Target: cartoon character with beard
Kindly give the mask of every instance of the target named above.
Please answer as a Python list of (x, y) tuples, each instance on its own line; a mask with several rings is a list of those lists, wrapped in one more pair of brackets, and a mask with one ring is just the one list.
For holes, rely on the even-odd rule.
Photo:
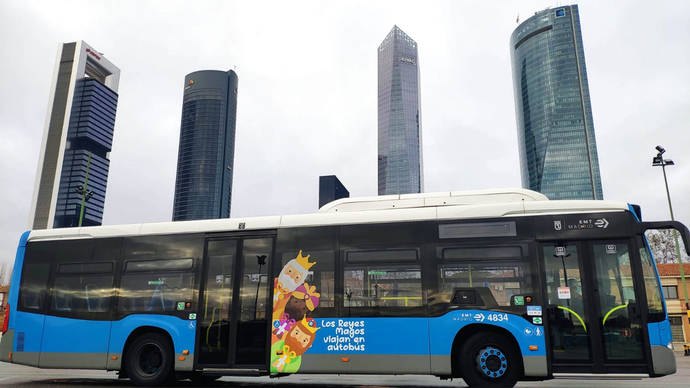
[(314, 319), (306, 317), (296, 323), (286, 335), (284, 340), (278, 341), (271, 346), (271, 372), (278, 373), (294, 373), (299, 370), (301, 363), (301, 357), (311, 346), (314, 341), (318, 328)]
[(288, 318), (298, 321), (304, 318), (308, 312), (313, 312), (319, 303), (320, 294), (316, 290), (316, 286), (311, 286), (306, 282), (299, 286), (295, 291), (290, 294), (287, 304), (285, 306), (284, 311)]
[(289, 300), (290, 294), (303, 284), (310, 268), (317, 263), (309, 261), (310, 255), (302, 256), (302, 251), (300, 250), (296, 258), (291, 260), (284, 266), (279, 275), (274, 281), (273, 314), (273, 320), (280, 319), (284, 311), (286, 305)]

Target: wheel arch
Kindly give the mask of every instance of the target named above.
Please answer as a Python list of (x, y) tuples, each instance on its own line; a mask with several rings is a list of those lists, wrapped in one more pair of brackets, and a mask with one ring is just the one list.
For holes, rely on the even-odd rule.
[[(173, 350), (172, 356), (174, 357), (174, 349), (175, 345), (174, 341), (172, 337), (168, 331), (162, 328), (155, 326), (139, 326), (130, 333), (127, 338), (124, 344), (122, 351), (120, 374), (122, 377), (126, 377), (126, 368), (124, 367), (126, 364), (126, 359), (128, 356), (128, 352), (130, 344), (137, 338), (143, 335), (151, 333), (157, 333), (162, 335), (167, 338)], [(173, 363), (174, 366), (174, 360)]]
[(454, 339), (451, 349), (451, 372), (453, 377), (462, 377), (462, 375), (457, 360), (460, 355), (460, 350), (463, 345), (469, 338), (478, 333), (484, 332), (488, 332), (500, 335), (508, 339), (516, 351), (519, 356), (518, 361), (519, 367), (518, 369), (520, 377), (524, 376), (524, 365), (522, 353), (519, 344), (511, 332), (504, 328), (496, 326), (478, 323), (474, 323), (466, 326), (459, 330)]

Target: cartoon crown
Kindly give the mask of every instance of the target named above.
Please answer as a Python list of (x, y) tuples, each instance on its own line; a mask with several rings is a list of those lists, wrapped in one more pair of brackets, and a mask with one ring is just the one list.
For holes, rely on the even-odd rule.
[(317, 327), (316, 321), (312, 318), (308, 318), (305, 316), (300, 322), (300, 326), (301, 326), (310, 333), (313, 334), (318, 330), (321, 328)]
[(310, 255), (302, 256), (302, 250), (300, 250), (297, 257), (295, 259), (297, 262), (299, 264), (307, 270), (309, 270), (316, 262), (311, 263), (308, 261), (310, 257)]

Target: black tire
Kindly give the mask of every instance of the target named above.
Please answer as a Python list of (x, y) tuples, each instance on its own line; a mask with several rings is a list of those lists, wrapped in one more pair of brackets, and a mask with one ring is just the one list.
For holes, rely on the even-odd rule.
[(168, 338), (161, 334), (157, 333), (147, 333), (138, 337), (128, 346), (125, 358), (125, 367), (127, 375), (135, 385), (142, 386), (157, 386), (168, 382), (173, 374), (173, 351), (172, 346)]
[(514, 387), (522, 373), (521, 357), (518, 350), (510, 340), (503, 335), (487, 332), (475, 334), (465, 342), (458, 353), (457, 362), (465, 382), (471, 387)]
[(201, 372), (196, 371), (198, 372), (194, 372), (191, 376), (190, 379), (193, 383), (201, 385), (215, 385), (215, 382), (223, 376), (213, 375), (205, 375)]

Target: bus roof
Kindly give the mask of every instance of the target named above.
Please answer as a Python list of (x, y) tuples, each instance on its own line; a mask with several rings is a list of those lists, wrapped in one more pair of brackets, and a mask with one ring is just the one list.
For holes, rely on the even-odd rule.
[(592, 200), (549, 200), (543, 195), (533, 191), (522, 189), (501, 189), (474, 191), (414, 194), (342, 199), (327, 204), (317, 213), (307, 214), (186, 221), (99, 226), (37, 230), (31, 231), (28, 241), (45, 240), (168, 234), (181, 233), (221, 232), (247, 230), (258, 230), (299, 227), (434, 220), (473, 219), (555, 214), (628, 211), (628, 204), (624, 202)]

